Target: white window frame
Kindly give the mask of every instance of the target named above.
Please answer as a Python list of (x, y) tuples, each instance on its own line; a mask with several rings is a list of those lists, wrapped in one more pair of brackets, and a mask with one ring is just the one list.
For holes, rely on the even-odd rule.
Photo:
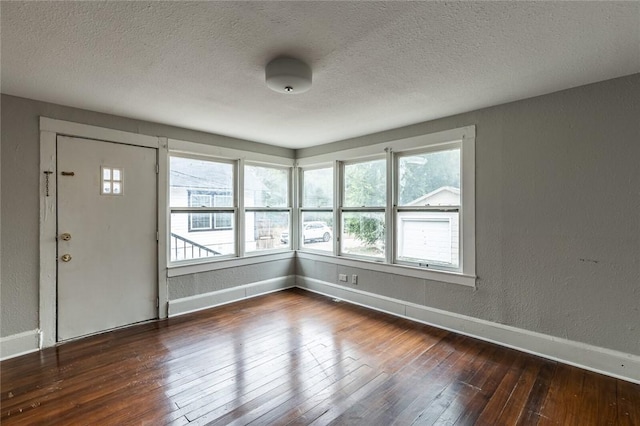
[[(302, 228), (304, 224), (302, 220), (304, 213), (327, 213), (331, 214), (333, 218), (332, 239), (333, 243), (331, 253), (333, 254), (335, 250), (335, 243), (339, 236), (338, 232), (340, 228), (336, 221), (336, 212), (334, 206), (333, 199), (331, 206), (313, 207), (304, 205), (304, 172), (323, 169), (327, 169), (334, 170), (334, 163), (327, 163), (323, 164), (318, 164), (311, 167), (298, 168), (297, 178), (299, 191), (298, 191), (300, 203), (299, 207), (296, 211), (300, 228), (298, 234), (299, 238), (295, 239), (294, 249), (302, 249), (322, 253), (328, 253), (328, 250), (320, 250), (304, 245), (304, 231)], [(333, 198), (335, 198), (336, 186), (335, 173), (332, 173)]]
[[(397, 235), (394, 242), (394, 251), (391, 263), (417, 267), (424, 267), (439, 270), (458, 272), (462, 272), (462, 250), (460, 250), (462, 234), (462, 228), (460, 224), (463, 199), (463, 193), (461, 188), (461, 197), (460, 206), (400, 206), (398, 200), (398, 195), (399, 180), (393, 181), (393, 202), (394, 232), (398, 233), (398, 226), (399, 214), (405, 212), (414, 212), (418, 213), (429, 212), (436, 212), (440, 213), (453, 212), (457, 212), (459, 216), (458, 255), (458, 266), (444, 264), (437, 261), (427, 262), (411, 261), (400, 259), (398, 255), (399, 251), (401, 236)], [(440, 144), (416, 150), (407, 150), (392, 154), (392, 164), (394, 176), (399, 176), (399, 163), (401, 158), (405, 157), (444, 151), (451, 149), (460, 149), (460, 172), (462, 181), (462, 145), (461, 141), (455, 141), (450, 143)]]
[[(288, 223), (289, 223), (288, 230), (290, 235), (287, 248), (279, 248), (255, 250), (250, 252), (245, 250), (245, 256), (253, 256), (266, 253), (280, 252), (284, 250), (292, 250), (291, 233), (293, 217), (292, 196), (292, 178), (293, 172), (292, 167), (284, 167), (277, 165), (260, 163), (258, 162), (245, 162), (243, 170), (248, 166), (257, 167), (277, 169), (286, 171), (287, 190), (285, 206), (274, 207), (268, 206), (258, 206), (244, 207), (243, 218), (249, 213), (272, 212), (286, 212), (289, 218)], [(244, 197), (245, 189), (243, 188), (242, 196)], [(279, 241), (279, 235), (275, 239)]]
[[(385, 205), (381, 206), (363, 206), (359, 207), (353, 206), (344, 206), (346, 193), (344, 182), (345, 178), (345, 167), (349, 165), (385, 160), (385, 156), (383, 152), (381, 155), (372, 156), (345, 161), (338, 162), (340, 179), (338, 184), (339, 191), (337, 208), (339, 220), (338, 225), (339, 232), (338, 247), (338, 255), (343, 257), (373, 261), (383, 261), (387, 256), (389, 250), (388, 237), (389, 216), (387, 213), (389, 195), (387, 191)], [(384, 215), (385, 237), (385, 252), (383, 258), (371, 256), (351, 254), (343, 252), (343, 243), (342, 239), (343, 231), (343, 220), (345, 213), (381, 213)], [(387, 172), (387, 188), (389, 178)], [(386, 164), (385, 168), (388, 168), (388, 164)]]
[[(288, 207), (276, 209), (289, 211), (290, 225), (290, 233), (292, 228), (291, 223), (296, 220), (292, 207), (293, 203), (293, 187), (292, 170), (294, 166), (294, 159), (206, 144), (174, 139), (167, 139), (168, 151), (166, 174), (167, 183), (169, 179), (169, 156), (176, 156), (200, 159), (207, 161), (227, 162), (235, 164), (234, 189), (234, 207), (190, 208), (171, 208), (167, 202), (167, 242), (170, 243), (170, 222), (171, 212), (191, 210), (197, 213), (201, 210), (216, 212), (234, 212), (234, 218), (236, 246), (236, 254), (173, 262), (170, 261), (170, 252), (168, 247), (166, 252), (167, 262), (167, 277), (173, 277), (196, 273), (236, 267), (261, 262), (266, 262), (293, 258), (296, 254), (291, 248), (285, 249), (262, 250), (247, 253), (245, 249), (245, 219), (244, 192), (244, 164), (258, 166), (288, 169)], [(169, 198), (170, 185), (167, 184), (167, 201)]]
[[(339, 265), (362, 268), (393, 274), (475, 287), (476, 279), (475, 232), (475, 125), (374, 144), (366, 146), (297, 159), (298, 166), (307, 169), (333, 162), (336, 188), (334, 199), (335, 228), (341, 224), (342, 178), (341, 164), (344, 162), (363, 161), (386, 154), (387, 162), (387, 190), (385, 259), (363, 258), (356, 258), (339, 255), (340, 251), (338, 238), (334, 238), (334, 250), (331, 254), (311, 251), (306, 248), (300, 248), (296, 255), (301, 258), (335, 263)], [(397, 241), (396, 216), (396, 157), (403, 155), (410, 155), (445, 149), (456, 144), (460, 145), (461, 153), (461, 205), (459, 209), (459, 249), (460, 253), (459, 268), (450, 268), (431, 265), (425, 267), (415, 263), (396, 262)], [(341, 229), (333, 229), (335, 235), (341, 235)]]
[[(238, 213), (238, 209), (235, 201), (238, 189), (237, 184), (238, 166), (237, 162), (229, 159), (200, 155), (196, 153), (170, 152), (168, 156), (167, 179), (169, 193), (171, 189), (171, 181), (170, 177), (171, 169), (170, 162), (172, 157), (192, 159), (215, 163), (230, 164), (232, 167), (232, 176), (234, 200), (231, 207), (215, 207), (212, 202), (209, 207), (172, 207), (170, 194), (167, 195), (167, 201), (168, 215), (167, 222), (169, 228), (167, 234), (169, 239), (167, 243), (167, 258), (168, 266), (185, 265), (222, 259), (234, 258), (238, 257), (238, 245), (237, 240), (234, 244), (234, 253), (192, 259), (174, 260), (171, 259), (171, 222), (172, 213), (188, 213), (188, 228), (191, 233), (193, 231), (198, 232), (215, 231), (214, 226), (214, 217), (216, 213), (223, 213), (232, 214), (237, 221)], [(192, 214), (210, 214), (210, 228), (192, 228)], [(209, 196), (213, 203), (213, 196), (205, 191), (201, 195)], [(188, 204), (191, 204), (190, 195)]]

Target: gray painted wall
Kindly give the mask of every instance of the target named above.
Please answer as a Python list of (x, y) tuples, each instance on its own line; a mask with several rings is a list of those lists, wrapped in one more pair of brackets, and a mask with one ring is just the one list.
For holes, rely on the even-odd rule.
[(339, 273), (359, 274), (358, 289), (457, 313), (624, 352), (640, 355), (640, 73), (630, 76), (363, 137), (297, 151), (298, 158), (473, 124), (476, 128), (476, 213), (477, 289), (380, 273), (301, 259), (297, 259), (297, 274), (342, 285), (337, 279)]
[(263, 262), (241, 267), (237, 267), (175, 277), (169, 278), (169, 299), (173, 300), (185, 297), (227, 289), (245, 284), (282, 277), (295, 275), (295, 262), (290, 259), (281, 260), (264, 263)]
[[(291, 274), (295, 269), (298, 274), (338, 284), (337, 273), (359, 274), (359, 289), (458, 313), (625, 352), (640, 354), (640, 122), (640, 74), (354, 139), (297, 151), (300, 157), (476, 124), (476, 230), (478, 289), (397, 276), (299, 259), (294, 266), (286, 261), (273, 262), (267, 272), (259, 265), (169, 279), (171, 299), (217, 290), (224, 285), (237, 285)], [(38, 115), (135, 132), (172, 137), (292, 157), (293, 151), (164, 126), (2, 95), (1, 214), (2, 307), (0, 337), (38, 328)]]
[[(1, 186), (1, 223), (2, 237), (0, 247), (1, 277), (0, 298), (2, 302), (0, 318), (0, 336), (6, 336), (38, 328), (39, 290), (39, 237), (38, 233), (39, 209), (39, 116), (42, 116), (142, 134), (161, 136), (293, 158), (293, 150), (173, 127), (35, 101), (2, 94), (1, 103)], [(171, 289), (172, 294), (192, 295), (197, 287), (187, 290), (189, 279), (184, 277), (179, 280), (178, 290)], [(245, 284), (253, 281), (240, 282), (245, 278), (252, 277), (256, 274), (237, 272), (231, 275), (240, 277), (231, 282), (238, 284)], [(273, 269), (267, 267), (267, 276), (279, 274), (283, 267), (278, 266)]]

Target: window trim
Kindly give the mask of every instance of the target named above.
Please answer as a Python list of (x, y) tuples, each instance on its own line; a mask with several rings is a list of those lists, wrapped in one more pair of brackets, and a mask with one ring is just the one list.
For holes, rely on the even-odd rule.
[[(187, 228), (189, 233), (225, 231), (234, 233), (234, 238), (237, 238), (237, 233), (233, 227), (234, 223), (237, 227), (238, 213), (238, 209), (234, 201), (232, 206), (228, 207), (200, 207), (190, 206), (192, 194), (209, 196), (213, 204), (215, 190), (198, 189), (192, 190), (187, 188), (187, 207), (171, 207), (171, 157), (190, 159), (201, 161), (231, 165), (232, 169), (232, 187), (231, 191), (232, 200), (235, 200), (237, 196), (237, 185), (238, 165), (236, 160), (206, 156), (196, 153), (173, 152), (169, 150), (167, 156), (167, 167), (166, 171), (167, 189), (167, 250), (166, 257), (168, 266), (181, 265), (197, 263), (204, 261), (208, 262), (238, 257), (238, 246), (236, 241), (234, 244), (234, 252), (229, 254), (221, 254), (217, 256), (176, 260), (172, 260), (171, 239), (175, 237), (172, 236), (172, 215), (179, 213), (187, 213)], [(214, 229), (214, 218), (217, 213), (221, 213), (232, 214), (234, 218), (232, 222), (231, 228), (223, 229)], [(208, 228), (192, 228), (192, 214), (209, 214), (209, 219), (210, 223)]]
[[(393, 200), (393, 207), (394, 233), (398, 233), (399, 218), (399, 214), (403, 212), (438, 212), (445, 213), (454, 211), (458, 213), (459, 232), (458, 239), (458, 266), (449, 265), (435, 261), (422, 263), (403, 260), (399, 258), (399, 250), (401, 239), (400, 235), (397, 235), (393, 242), (393, 256), (389, 263), (406, 265), (416, 267), (424, 267), (436, 270), (440, 270), (462, 273), (462, 251), (461, 247), (463, 234), (461, 220), (463, 199), (460, 200), (460, 206), (411, 206), (399, 204), (399, 180), (396, 179), (392, 184)], [(451, 141), (453, 142), (439, 144), (425, 147), (422, 149), (412, 149), (392, 153), (391, 164), (394, 176), (399, 176), (400, 162), (401, 158), (424, 154), (435, 153), (455, 149), (460, 149), (460, 178), (462, 182), (462, 171), (463, 167), (462, 156), (462, 141)], [(461, 181), (460, 194), (464, 197)]]
[(248, 207), (245, 205), (245, 188), (242, 189), (243, 212), (242, 214), (244, 231), (245, 230), (246, 218), (247, 213), (274, 212), (287, 212), (289, 216), (289, 224), (288, 228), (289, 234), (289, 241), (287, 247), (266, 249), (250, 251), (246, 251), (246, 235), (244, 236), (243, 247), (243, 254), (245, 257), (250, 256), (254, 256), (262, 254), (275, 253), (292, 250), (293, 246), (291, 240), (292, 225), (294, 212), (293, 205), (293, 187), (292, 176), (294, 175), (293, 166), (289, 167), (285, 167), (281, 165), (268, 164), (255, 161), (252, 161), (243, 163), (243, 178), (246, 167), (258, 167), (284, 170), (286, 174), (287, 189), (285, 206), (252, 206)]
[[(298, 253), (303, 257), (307, 255), (314, 256), (331, 257), (334, 263), (357, 267), (371, 268), (371, 265), (380, 265), (376, 270), (438, 281), (465, 285), (475, 287), (476, 271), (475, 242), (475, 125), (394, 140), (297, 159), (298, 166), (305, 169), (311, 169), (330, 162), (334, 162), (334, 171), (336, 190), (334, 194), (334, 207), (335, 223), (341, 226), (340, 217), (342, 206), (341, 198), (342, 172), (340, 164), (354, 161), (359, 162), (387, 154), (387, 170), (387, 193), (392, 195), (387, 197), (387, 228), (386, 257), (383, 261), (373, 258), (364, 259), (353, 258), (338, 254), (340, 250), (338, 239), (334, 238), (334, 250), (331, 254), (300, 248)], [(440, 150), (456, 143), (461, 147), (461, 167), (460, 174), (461, 205), (459, 209), (459, 249), (460, 253), (459, 268), (453, 271), (449, 268), (423, 267), (395, 262), (397, 239), (395, 225), (396, 206), (394, 202), (396, 198), (395, 175), (394, 157), (400, 155), (408, 155)], [(338, 235), (343, 231), (335, 229), (333, 234)]]

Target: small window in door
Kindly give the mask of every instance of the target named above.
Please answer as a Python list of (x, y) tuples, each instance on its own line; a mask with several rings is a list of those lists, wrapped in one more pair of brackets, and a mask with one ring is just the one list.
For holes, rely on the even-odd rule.
[(117, 168), (107, 167), (101, 166), (101, 195), (122, 195), (123, 191), (123, 172), (121, 168)]

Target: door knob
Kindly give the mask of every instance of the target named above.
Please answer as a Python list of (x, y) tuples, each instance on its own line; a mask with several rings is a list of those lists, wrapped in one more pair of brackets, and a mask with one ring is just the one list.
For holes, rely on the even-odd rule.
[(64, 254), (61, 256), (61, 260), (64, 262), (69, 262), (72, 258), (70, 254)]
[(71, 235), (68, 233), (64, 233), (60, 235), (60, 239), (64, 240), (62, 241), (67, 241), (71, 240)]

